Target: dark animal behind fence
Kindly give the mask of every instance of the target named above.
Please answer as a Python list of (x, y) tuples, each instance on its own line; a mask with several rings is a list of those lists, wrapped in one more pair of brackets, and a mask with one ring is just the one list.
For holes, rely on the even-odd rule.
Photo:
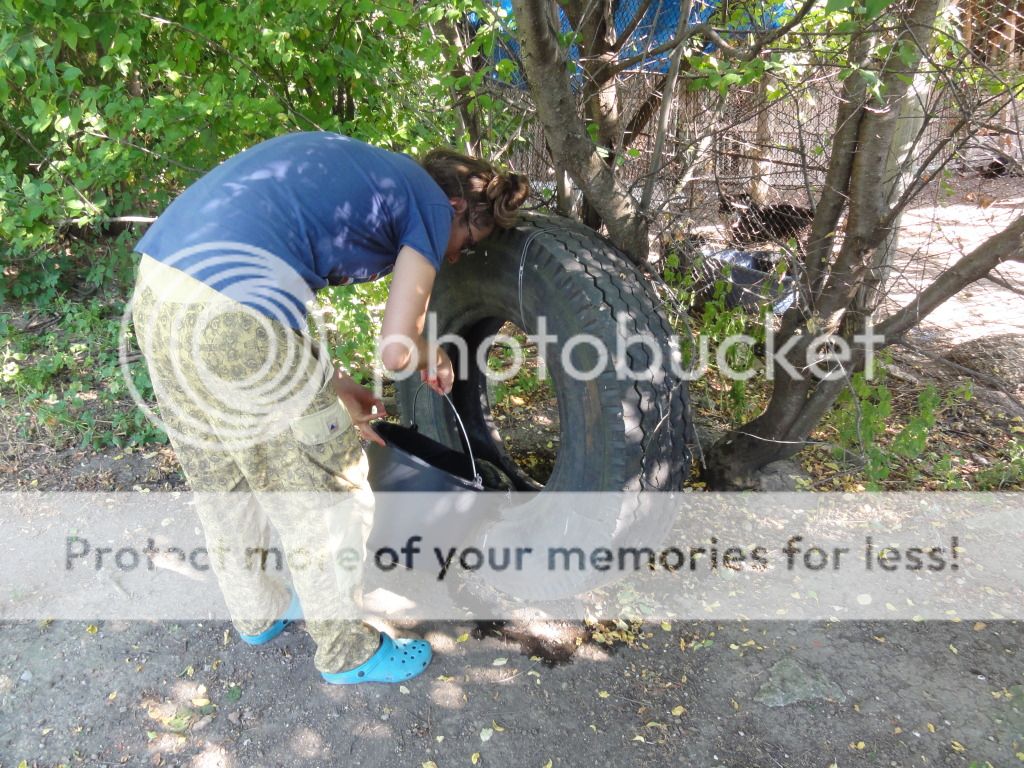
[(799, 239), (801, 234), (809, 227), (814, 217), (814, 209), (783, 203), (762, 204), (754, 202), (748, 193), (734, 196), (722, 196), (720, 207), (720, 212), (738, 214), (730, 230), (731, 241), (739, 245), (748, 245), (773, 241), (787, 241), (793, 238)]

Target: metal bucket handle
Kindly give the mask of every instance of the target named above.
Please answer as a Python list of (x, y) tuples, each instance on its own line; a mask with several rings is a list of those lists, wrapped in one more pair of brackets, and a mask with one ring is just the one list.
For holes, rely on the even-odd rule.
[[(482, 478), (477, 470), (467, 430), (465, 428), (460, 415), (449, 395), (444, 394), (443, 397), (448, 403), (456, 419), (464, 440), (471, 466), (471, 470), (475, 485), (482, 488), (483, 483)], [(418, 426), (415, 421), (420, 392), (426, 387), (425, 382), (420, 384), (415, 393), (412, 412), (411, 426), (418, 431)]]

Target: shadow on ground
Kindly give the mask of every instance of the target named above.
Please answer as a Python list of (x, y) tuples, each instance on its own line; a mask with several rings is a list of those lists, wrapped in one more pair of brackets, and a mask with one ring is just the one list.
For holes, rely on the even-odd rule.
[(165, 624), (56, 622), (0, 624), (0, 765), (62, 765), (313, 766), (317, 765), (426, 766), (481, 765), (532, 766), (632, 765), (753, 766), (1010, 766), (1024, 760), (1024, 628), (1018, 623), (687, 623), (645, 627), (638, 645), (612, 653), (588, 643), (567, 663), (550, 667), (499, 632), (473, 633), (470, 625), (420, 624), (404, 631), (432, 639), (438, 652), (426, 674), (401, 686), (332, 687), (321, 683), (310, 662), (313, 646), (300, 624), (263, 649), (242, 646), (226, 623)]

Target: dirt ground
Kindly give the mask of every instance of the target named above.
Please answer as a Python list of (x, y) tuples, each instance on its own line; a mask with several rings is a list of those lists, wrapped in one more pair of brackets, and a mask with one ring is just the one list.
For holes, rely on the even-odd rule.
[[(0, 768), (20, 766), (334, 766), (630, 766), (665, 765), (794, 768), (857, 766), (1024, 766), (1024, 626), (1019, 622), (677, 622), (642, 626), (627, 647), (585, 642), (566, 663), (551, 663), (535, 640), (551, 627), (423, 623), (395, 629), (432, 640), (437, 654), (427, 673), (403, 686), (330, 687), (321, 683), (311, 663), (313, 648), (300, 623), (260, 650), (241, 645), (226, 623), (95, 622), (0, 622)], [(12, 441), (0, 447), (0, 490), (173, 490), (187, 487), (169, 449), (87, 451)], [(908, 234), (889, 298), (898, 301), (960, 248), (969, 248), (1024, 205), (1024, 180), (966, 180), (954, 193), (906, 213)], [(959, 343), (998, 333), (1024, 333), (1024, 297), (1004, 286), (984, 281), (946, 304), (909, 337), (915, 347), (896, 361), (910, 379), (943, 381), (963, 374), (935, 361)], [(1016, 263), (1000, 271), (1010, 284), (1024, 285), (1024, 273)], [(522, 450), (543, 453), (551, 434)]]
[(588, 644), (567, 664), (551, 667), (523, 653), (518, 645), (492, 633), (457, 642), (470, 626), (422, 624), (406, 631), (431, 639), (438, 653), (428, 672), (404, 686), (329, 687), (320, 683), (309, 662), (313, 650), (306, 634), (295, 628), (264, 649), (251, 649), (226, 634), (225, 624), (107, 623), (92, 635), (82, 623), (4, 625), (0, 669), (0, 761), (5, 766), (101, 765), (180, 766), (417, 766), (498, 765), (513, 766), (672, 765), (756, 767), (789, 766), (1014, 766), (1024, 751), (1023, 629), (1018, 623), (966, 624), (837, 623), (689, 624), (645, 627), (644, 646), (609, 654)]

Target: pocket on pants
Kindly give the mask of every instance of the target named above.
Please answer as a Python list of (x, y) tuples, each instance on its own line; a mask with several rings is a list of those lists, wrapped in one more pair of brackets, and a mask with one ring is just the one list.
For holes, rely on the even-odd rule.
[[(352, 426), (351, 417), (340, 401), (335, 397), (333, 402), (326, 406), (315, 411), (306, 413), (290, 422), (290, 430), (297, 441), (308, 446), (319, 446), (339, 437)], [(314, 407), (322, 403), (322, 399), (319, 395), (314, 402)]]
[(309, 461), (325, 474), (324, 481), (316, 483), (317, 487), (329, 486), (337, 490), (356, 490), (364, 488), (368, 469), (364, 453), (348, 412), (336, 395), (329, 380), (307, 411), (289, 423), (291, 434)]

